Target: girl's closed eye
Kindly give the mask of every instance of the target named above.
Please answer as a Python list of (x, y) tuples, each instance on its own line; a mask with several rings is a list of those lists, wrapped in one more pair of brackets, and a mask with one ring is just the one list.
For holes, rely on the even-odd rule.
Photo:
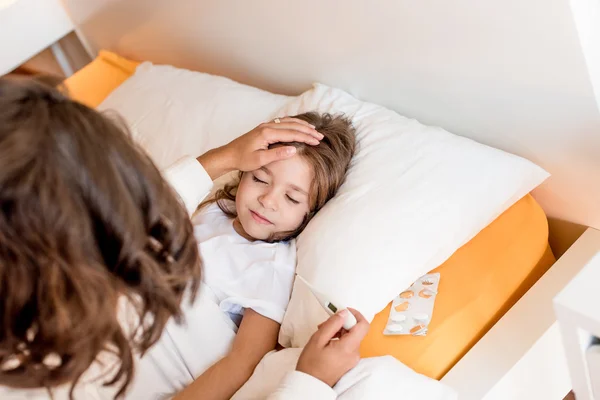
[(294, 199), (288, 195), (286, 195), (287, 199), (294, 204), (299, 204), (300, 202)]
[(259, 183), (265, 184), (268, 183), (256, 177), (256, 175), (253, 175), (253, 181)]

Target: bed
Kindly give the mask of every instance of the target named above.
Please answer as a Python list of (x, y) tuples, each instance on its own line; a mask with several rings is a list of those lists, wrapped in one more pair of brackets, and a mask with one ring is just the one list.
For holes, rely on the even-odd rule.
[[(553, 264), (555, 259), (548, 244), (548, 224), (544, 212), (530, 194), (515, 204), (435, 270), (442, 276), (434, 312), (428, 335), (424, 337), (386, 336), (382, 334), (389, 312), (390, 304), (373, 319), (370, 331), (362, 345), (361, 355), (365, 357), (391, 355), (418, 372), (440, 380), (486, 333)], [(107, 95), (133, 74), (138, 63), (107, 51), (101, 51), (95, 60), (65, 81), (65, 85), (72, 97), (92, 107), (98, 106)]]

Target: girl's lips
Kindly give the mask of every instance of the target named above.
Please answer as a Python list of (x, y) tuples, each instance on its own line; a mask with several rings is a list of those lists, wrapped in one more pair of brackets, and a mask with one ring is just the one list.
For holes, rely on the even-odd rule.
[(251, 214), (253, 218), (257, 223), (267, 225), (272, 225), (272, 222), (268, 220), (268, 219), (257, 213), (253, 211), (251, 211)]

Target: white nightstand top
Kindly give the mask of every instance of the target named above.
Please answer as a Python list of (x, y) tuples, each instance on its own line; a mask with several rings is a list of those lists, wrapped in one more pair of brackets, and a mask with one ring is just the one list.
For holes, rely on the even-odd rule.
[(0, 75), (8, 73), (38, 53), (51, 45), (67, 34), (73, 31), (74, 27), (60, 0), (17, 0), (3, 7), (0, 2)]
[(584, 267), (564, 288), (554, 299), (555, 304), (577, 313), (581, 317), (588, 319), (593, 325), (600, 324), (600, 253), (597, 253)]

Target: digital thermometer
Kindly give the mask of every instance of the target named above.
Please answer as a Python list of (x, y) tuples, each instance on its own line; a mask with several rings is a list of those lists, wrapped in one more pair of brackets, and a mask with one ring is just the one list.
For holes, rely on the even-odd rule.
[[(299, 275), (296, 276), (307, 286), (324, 309), (329, 315), (334, 315), (339, 311), (345, 309), (345, 307), (341, 307), (340, 303), (335, 303), (322, 293), (317, 290), (307, 281)], [(346, 318), (343, 325), (343, 329), (349, 330), (356, 325), (357, 321), (353, 314), (348, 311)]]

